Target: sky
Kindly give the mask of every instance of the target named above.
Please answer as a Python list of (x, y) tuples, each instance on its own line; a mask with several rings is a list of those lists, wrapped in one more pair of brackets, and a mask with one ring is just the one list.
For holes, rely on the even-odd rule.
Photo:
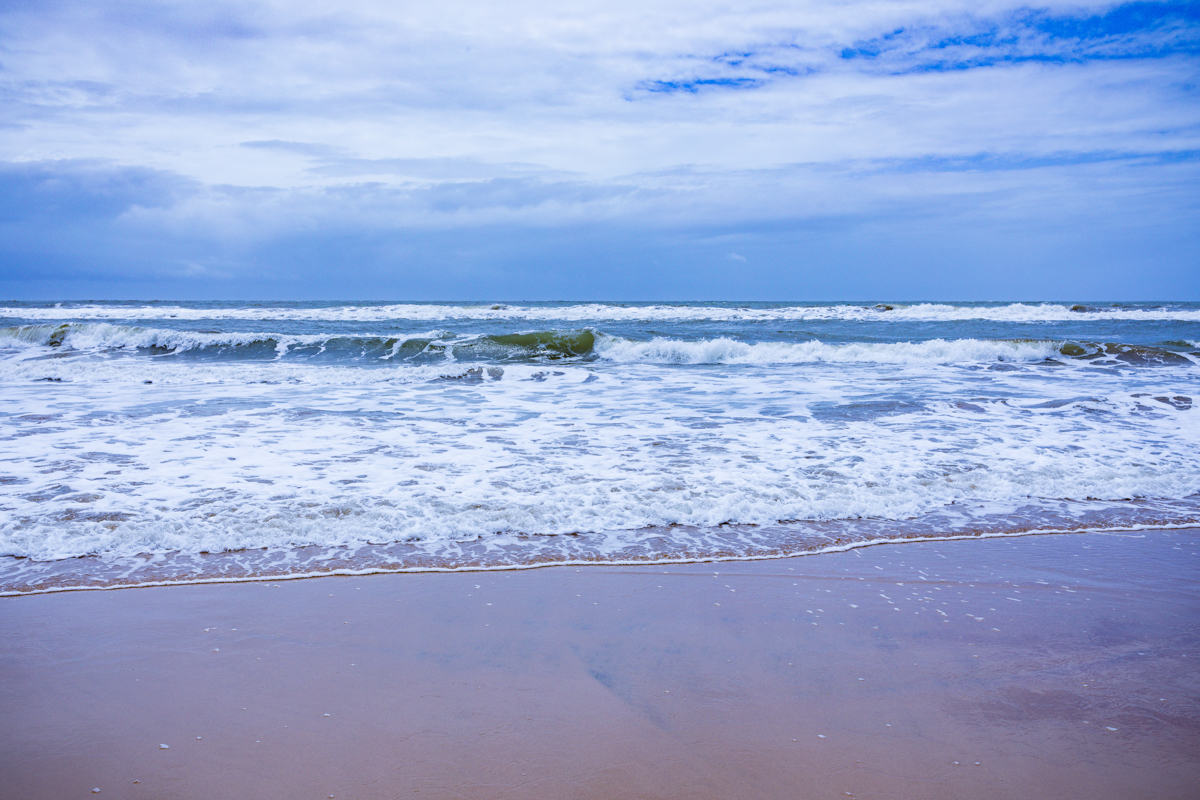
[(989, 0), (732, 2), (659, 0), (583, 2), (179, 2), (7, 0), (0, 6), (0, 299), (331, 299), (623, 299), (628, 300), (1031, 299), (1200, 300), (1200, 1), (1023, 3)]

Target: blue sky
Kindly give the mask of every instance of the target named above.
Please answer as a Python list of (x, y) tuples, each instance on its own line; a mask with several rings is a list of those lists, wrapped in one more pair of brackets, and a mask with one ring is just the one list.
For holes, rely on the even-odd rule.
[(516, 3), (80, 2), (9, 0), (0, 10), (0, 297), (11, 299), (141, 298), (316, 299), (826, 299), (871, 297), (961, 299), (1200, 299), (1200, 2), (1018, 4), (1006, 2), (645, 2)]

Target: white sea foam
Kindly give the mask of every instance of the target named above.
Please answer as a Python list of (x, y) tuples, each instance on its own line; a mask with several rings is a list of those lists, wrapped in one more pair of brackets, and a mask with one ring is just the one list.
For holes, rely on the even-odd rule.
[[(1132, 341), (1195, 345), (1191, 310), (1141, 308), (1078, 312), (1054, 303), (977, 307), (925, 304), (882, 310), (847, 305), (734, 308), (719, 306), (448, 306), (421, 304), (327, 308), (141, 308), (96, 304), (80, 308), (6, 310), (36, 324), (0, 329), (0, 554), (50, 560), (86, 555), (181, 554), (266, 548), (286, 559), (294, 547), (406, 547), (490, 563), (520, 561), (521, 552), (620, 560), (653, 535), (670, 541), (671, 525), (689, 526), (689, 553), (770, 552), (770, 525), (881, 520), (939, 519), (965, 508), (959, 529), (968, 530), (981, 506), (1012, 515), (1004, 530), (1072, 522), (1071, 514), (1162, 524), (1185, 518), (1200, 489), (1200, 379), (1193, 356), (1131, 345), (1064, 341), (1099, 326), (1049, 326), (1063, 341), (1022, 337), (1024, 322), (1165, 318), (1183, 324), (1147, 326)], [(775, 326), (690, 324), (694, 320), (768, 321), (789, 319), (882, 320), (882, 325)], [(851, 338), (920, 336), (920, 341), (817, 341), (804, 330)], [(640, 340), (631, 322), (646, 320), (664, 335)], [(902, 325), (881, 334), (889, 320), (948, 323)], [(506, 324), (445, 324), (440, 321), (494, 319)]]
[[(1101, 373), (1064, 380), (979, 371), (969, 381), (935, 362), (908, 367), (900, 397), (893, 373), (852, 363), (834, 372), (816, 365), (668, 370), (638, 363), (544, 369), (531, 364), (507, 367), (501, 380), (406, 383), (253, 383), (258, 374), (286, 374), (288, 364), (213, 365), (178, 373), (179, 383), (144, 387), (106, 378), (59, 385), (7, 382), (0, 479), (0, 553), (52, 560), (92, 553), (186, 552), (416, 540), (452, 547), (463, 540), (514, 547), (512, 535), (624, 530), (629, 538), (646, 526), (760, 524), (792, 519), (911, 518), (956, 503), (1017, 503), (1033, 498), (1185, 498), (1200, 491), (1200, 431), (1195, 410), (1156, 400), (1194, 392), (1191, 371), (1152, 371), (1135, 379)], [(400, 373), (405, 370), (345, 370), (338, 376)]]
[(420, 384), (442, 379), (473, 378), (490, 379), (486, 371), (449, 359), (430, 364), (393, 369), (371, 369), (358, 366), (312, 365), (301, 362), (260, 361), (192, 363), (170, 362), (154, 359), (79, 359), (57, 358), (0, 361), (0, 383), (55, 382), (113, 386), (151, 383), (166, 385), (225, 385), (250, 384), (347, 387), (379, 385)]
[(659, 338), (648, 341), (634, 341), (612, 337), (597, 339), (596, 351), (601, 357), (617, 362), (671, 364), (791, 364), (814, 363), (929, 364), (995, 362), (1035, 362), (1060, 356), (1061, 343), (1049, 341), (1001, 341), (966, 339), (949, 341), (938, 339), (920, 342), (827, 344), (817, 341), (748, 343), (727, 338), (693, 341)]
[(970, 306), (932, 303), (894, 304), (889, 311), (873, 306), (847, 305), (800, 305), (765, 308), (667, 304), (642, 306), (594, 303), (559, 306), (535, 306), (488, 304), (468, 305), (414, 304), (403, 304), (309, 308), (277, 307), (227, 307), (141, 306), (92, 304), (55, 307), (1, 307), (1, 317), (34, 320), (145, 320), (162, 319), (197, 320), (298, 321), (303, 320), (347, 322), (485, 320), (520, 320), (573, 323), (613, 321), (796, 321), (815, 320), (984, 321), (1019, 323), (1126, 320), (1133, 321), (1200, 321), (1200, 309), (1176, 308), (1131, 308), (1107, 307), (1075, 311), (1069, 305), (1053, 303)]

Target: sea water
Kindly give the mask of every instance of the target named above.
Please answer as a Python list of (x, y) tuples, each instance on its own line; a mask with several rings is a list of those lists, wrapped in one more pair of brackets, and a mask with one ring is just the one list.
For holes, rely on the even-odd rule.
[(507, 568), (557, 563), (633, 563), (782, 556), (912, 538), (1175, 527), (1200, 524), (1200, 303), (455, 303), (13, 302), (0, 306), (0, 592), (390, 570)]

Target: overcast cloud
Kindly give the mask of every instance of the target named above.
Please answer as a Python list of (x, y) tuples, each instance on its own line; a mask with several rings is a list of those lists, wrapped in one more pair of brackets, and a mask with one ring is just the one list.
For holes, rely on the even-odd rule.
[(1200, 3), (821, 2), (385, 3), (219, 3), (8, 1), (0, 11), (0, 295), (11, 298), (464, 298), (789, 299), (875, 297), (1197, 299), (1200, 272)]

